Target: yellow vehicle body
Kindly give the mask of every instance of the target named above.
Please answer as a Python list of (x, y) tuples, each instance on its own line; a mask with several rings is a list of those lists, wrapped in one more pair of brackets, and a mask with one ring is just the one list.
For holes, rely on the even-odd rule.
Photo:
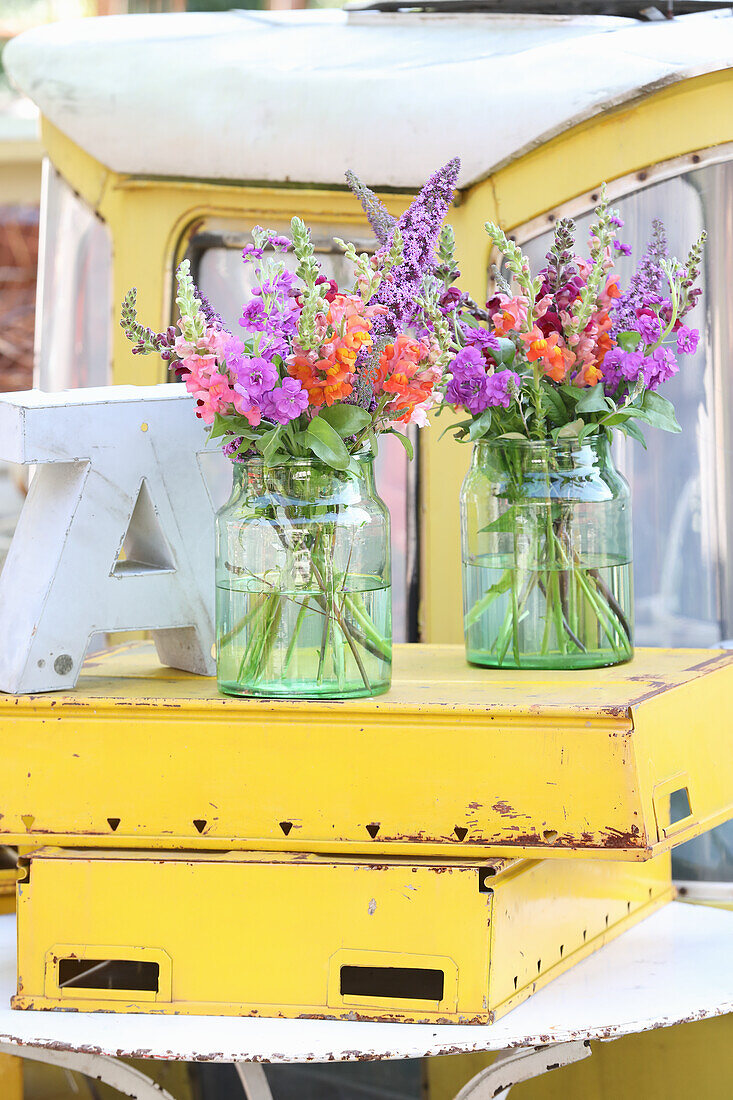
[(0, 869), (0, 915), (14, 912), (15, 906), (16, 886), (17, 872), (15, 868)]
[[(396, 646), (393, 689), (383, 698), (342, 702), (302, 702), (244, 699), (219, 695), (214, 680), (160, 667), (151, 644), (135, 643), (89, 660), (74, 692), (29, 696), (0, 696), (0, 730), (4, 746), (4, 793), (0, 840), (34, 847), (52, 842), (69, 846), (278, 850), (478, 858), (488, 855), (578, 857), (645, 860), (733, 815), (733, 763), (727, 705), (733, 688), (733, 655), (692, 650), (640, 650), (632, 663), (612, 669), (567, 673), (490, 671), (468, 667), (461, 647)], [(670, 797), (677, 791), (685, 812), (670, 820)]]
[(102, 1011), (315, 1017), (423, 1022), (490, 1023), (559, 974), (671, 898), (670, 857), (663, 855), (644, 864), (545, 860), (436, 861), (395, 859), (377, 863), (306, 854), (193, 853), (42, 849), (27, 861), (27, 878), (18, 885), (18, 992), (13, 1007)]
[[(575, 199), (589, 198), (604, 178), (617, 195), (645, 180), (662, 179), (701, 162), (713, 150), (733, 140), (733, 69), (726, 69), (650, 90), (642, 89), (637, 99), (581, 122), (519, 156), (459, 194), (449, 218), (454, 227), (462, 271), (461, 285), (480, 301), (485, 298), (492, 255), (483, 222), (494, 219), (508, 232), (537, 218), (550, 227), (554, 208)], [(146, 319), (165, 328), (173, 318), (173, 272), (195, 235), (224, 228), (228, 232), (248, 232), (254, 224), (284, 225), (297, 214), (318, 230), (358, 235), (364, 228), (364, 218), (356, 199), (345, 190), (286, 184), (264, 186), (253, 184), (119, 175), (93, 158), (44, 118), (41, 137), (53, 164), (75, 191), (107, 223), (113, 242), (113, 301), (119, 304), (130, 286), (136, 286)], [(458, 496), (471, 449), (442, 434), (447, 419), (420, 433), (420, 638), (427, 642), (457, 643), (463, 640)], [(148, 384), (166, 379), (165, 363), (134, 355), (121, 329), (113, 325), (112, 380), (116, 383)], [(380, 195), (391, 214), (400, 215), (412, 196), (393, 192)]]

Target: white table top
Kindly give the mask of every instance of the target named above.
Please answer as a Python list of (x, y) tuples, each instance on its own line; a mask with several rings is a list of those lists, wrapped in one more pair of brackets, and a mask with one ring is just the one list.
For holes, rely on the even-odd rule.
[[(733, 912), (675, 902), (662, 909), (562, 976), (492, 1025), (427, 1025), (200, 1016), (21, 1011), (0, 1007), (0, 1042), (112, 1055), (180, 1060), (292, 1062), (355, 1060), (363, 1058), (413, 1058), (442, 1054), (485, 1051), (583, 1039), (613, 1039), (627, 1034), (733, 1012)], [(15, 917), (0, 916), (0, 1005), (7, 1006), (15, 987)]]

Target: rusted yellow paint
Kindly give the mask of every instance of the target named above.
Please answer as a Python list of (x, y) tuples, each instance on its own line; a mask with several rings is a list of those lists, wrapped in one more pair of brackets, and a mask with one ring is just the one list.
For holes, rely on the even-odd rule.
[[(31, 858), (28, 876), (18, 887), (18, 991), (13, 1007), (132, 1012), (384, 1019), (399, 1021), (489, 1023), (626, 928), (671, 899), (670, 859), (664, 855), (644, 864), (535, 860), (438, 861), (381, 859), (378, 863), (307, 854), (169, 853), (43, 849)], [(144, 963), (157, 972), (149, 982), (114, 971), (114, 963)], [(66, 968), (80, 960), (98, 968), (84, 989)], [(257, 951), (231, 951), (235, 942), (257, 944)], [(395, 970), (407, 971), (395, 989)]]
[[(29, 696), (0, 696), (0, 732), (4, 745), (4, 797), (0, 836), (6, 843), (87, 845), (111, 847), (224, 848), (479, 857), (487, 854), (577, 856), (643, 860), (696, 835), (733, 814), (733, 760), (728, 750), (730, 725), (723, 719), (733, 683), (733, 655), (705, 650), (641, 650), (633, 662), (613, 669), (572, 673), (493, 671), (467, 667), (461, 647), (397, 646), (393, 689), (383, 698), (342, 702), (300, 702), (239, 699), (218, 694), (214, 680), (160, 667), (151, 645), (138, 643), (89, 660), (74, 692)], [(671, 827), (668, 818), (670, 793), (686, 788), (691, 811)]]

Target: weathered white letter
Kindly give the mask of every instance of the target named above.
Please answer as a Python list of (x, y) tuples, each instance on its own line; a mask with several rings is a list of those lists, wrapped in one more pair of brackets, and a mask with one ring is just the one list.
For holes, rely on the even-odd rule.
[(74, 687), (91, 636), (96, 632), (151, 629), (162, 663), (204, 675), (213, 673), (214, 534), (213, 505), (197, 458), (205, 440), (183, 385), (175, 384), (146, 387), (119, 386), (54, 393), (34, 391), (0, 395), (0, 458), (37, 467), (0, 579), (0, 691), (22, 694)]

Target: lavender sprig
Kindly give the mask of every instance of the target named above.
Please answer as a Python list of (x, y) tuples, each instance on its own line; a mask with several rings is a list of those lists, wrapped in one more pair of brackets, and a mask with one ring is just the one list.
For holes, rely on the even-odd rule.
[(386, 245), (395, 227), (396, 219), (389, 213), (384, 205), (370, 188), (365, 185), (353, 171), (348, 170), (345, 174), (349, 188), (359, 200), (375, 235), (381, 246)]
[(616, 339), (619, 333), (637, 330), (637, 309), (643, 308), (648, 302), (661, 299), (666, 285), (666, 278), (661, 266), (667, 255), (667, 241), (664, 225), (658, 218), (653, 223), (652, 235), (644, 255), (625, 292), (616, 302), (613, 312), (613, 323), (612, 336)]

